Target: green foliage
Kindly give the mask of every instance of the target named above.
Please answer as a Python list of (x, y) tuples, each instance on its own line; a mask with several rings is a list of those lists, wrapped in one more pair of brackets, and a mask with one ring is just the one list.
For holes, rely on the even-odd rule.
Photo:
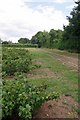
[(62, 35), (63, 31), (61, 30), (57, 30), (51, 29), (50, 32), (45, 31), (41, 32), (42, 31), (37, 32), (33, 37), (32, 35), (31, 43), (34, 44), (38, 44), (39, 49), (41, 47), (50, 48), (54, 48), (54, 47), (58, 48), (60, 46), (60, 42), (62, 38)]
[(39, 49), (41, 46), (42, 48), (42, 40), (43, 32), (40, 31), (38, 32), (33, 36), (32, 35), (31, 43), (34, 44), (38, 44)]
[(51, 29), (49, 33), (50, 35), (50, 48), (53, 48), (54, 39), (56, 38), (56, 31), (53, 29)]
[(46, 94), (45, 91), (46, 88), (44, 86), (36, 87), (32, 85), (31, 85), (27, 82), (26, 78), (21, 75), (18, 75), (18, 77), (15, 77), (17, 78), (11, 81), (10, 81), (6, 80), (8, 81), (3, 80), (3, 88), (2, 103), (2, 107), (3, 111), (2, 112), (3, 118), (6, 118), (12, 115), (12, 114), (16, 109), (17, 114), (18, 112), (19, 117), (25, 120), (27, 119), (31, 119), (32, 117), (33, 110), (36, 109), (46, 100), (55, 98), (55, 100), (58, 96), (58, 94), (53, 93), (49, 95)]
[(42, 66), (38, 64), (33, 64), (30, 69), (34, 69), (39, 68)]
[(80, 24), (80, 19), (79, 21), (80, 17), (80, 1), (76, 2), (77, 6), (73, 8), (73, 9), (70, 14), (71, 16), (72, 17), (67, 17), (68, 21), (69, 21), (69, 25), (65, 27), (64, 25), (64, 30), (62, 42), (61, 48), (63, 49), (74, 50), (78, 52), (80, 48), (79, 47), (80, 42), (79, 44), (80, 40), (80, 26), (79, 28)]
[(31, 63), (31, 57), (29, 51), (24, 49), (15, 49), (11, 48), (13, 49), (3, 48), (2, 50), (3, 54), (2, 59), (3, 60), (2, 63), (3, 64), (2, 69), (3, 74), (12, 75), (14, 75), (15, 72), (24, 72), (25, 73), (29, 71)]
[(0, 40), (2, 44), (6, 45), (11, 44), (12, 44), (12, 41), (4, 41)]
[(30, 40), (27, 38), (20, 38), (18, 41), (18, 42), (23, 44), (30, 43)]
[(8, 44), (8, 41), (3, 41), (2, 44)]
[(43, 34), (42, 46), (46, 48), (49, 48), (50, 46), (50, 36), (48, 32), (46, 31), (44, 31)]
[(62, 37), (63, 31), (58, 29), (58, 30), (51, 29), (49, 33), (51, 37), (50, 38), (50, 48), (59, 48), (59, 45), (60, 47)]
[(33, 44), (29, 43), (25, 44), (17, 43), (14, 43), (10, 44), (2, 44), (2, 47), (13, 47), (17, 48), (15, 47), (22, 48), (37, 48), (39, 46), (37, 44)]

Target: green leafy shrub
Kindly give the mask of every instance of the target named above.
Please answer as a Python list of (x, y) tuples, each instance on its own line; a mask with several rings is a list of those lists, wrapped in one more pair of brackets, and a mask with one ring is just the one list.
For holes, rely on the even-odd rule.
[(13, 44), (2, 44), (2, 47), (10, 47), (17, 48), (15, 47), (22, 48), (37, 48), (39, 46), (37, 44), (33, 44), (29, 43), (25, 44), (15, 43), (11, 43)]
[(27, 120), (32, 118), (32, 114), (34, 110), (41, 106), (41, 105), (45, 100), (52, 99), (59, 96), (57, 95), (59, 94), (52, 93), (54, 94), (47, 95), (45, 91), (46, 88), (43, 86), (37, 87), (29, 84), (25, 77), (24, 77), (21, 75), (20, 74), (17, 78), (17, 80), (15, 79), (11, 81), (5, 80), (7, 81), (3, 80), (3, 88), (2, 103), (2, 110), (3, 110), (2, 112), (3, 118), (6, 118), (12, 115), (13, 111), (15, 111), (15, 109), (21, 119)]
[(31, 64), (33, 65), (29, 68), (32, 69), (40, 68), (42, 66), (39, 64)]
[(31, 63), (31, 56), (28, 50), (22, 49), (13, 49), (3, 48), (2, 52), (3, 50), (2, 63), (3, 64), (2, 67), (3, 74), (6, 73), (4, 74), (10, 75), (14, 75), (15, 72), (25, 72), (25, 73), (29, 71)]

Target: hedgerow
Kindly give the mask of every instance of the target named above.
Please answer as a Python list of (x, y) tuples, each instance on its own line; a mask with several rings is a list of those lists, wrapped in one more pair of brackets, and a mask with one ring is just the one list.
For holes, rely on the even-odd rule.
[(39, 46), (36, 44), (30, 44), (32, 43), (25, 44), (13, 43), (11, 44), (2, 44), (2, 47), (10, 47), (17, 48), (15, 47), (22, 48), (37, 48)]

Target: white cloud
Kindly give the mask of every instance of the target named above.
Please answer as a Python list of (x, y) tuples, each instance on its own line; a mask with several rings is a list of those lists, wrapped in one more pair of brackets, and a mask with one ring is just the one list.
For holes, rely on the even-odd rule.
[[(68, 0), (23, 0), (26, 2), (52, 2), (59, 3), (63, 3), (67, 1)], [(72, 0), (70, 0), (70, 1), (71, 1)]]
[(26, 37), (31, 38), (32, 34), (33, 35), (40, 30), (46, 30), (48, 31), (53, 28), (56, 29), (61, 29), (63, 28), (63, 24), (68, 24), (68, 23), (65, 16), (62, 11), (58, 10), (54, 9), (56, 8), (51, 7), (44, 5), (46, 6), (39, 5), (35, 8), (37, 9), (29, 8), (27, 4), (24, 3), (25, 0), (0, 0), (0, 37), (5, 40), (13, 40), (15, 42), (21, 37)]
[(50, 0), (51, 3), (51, 1), (55, 3), (61, 3), (59, 4), (66, 3), (75, 3), (75, 0)]
[(52, 0), (53, 2), (58, 3), (65, 3), (67, 1), (65, 0)]
[(71, 4), (73, 5), (66, 6), (66, 9), (71, 10), (77, 5)]

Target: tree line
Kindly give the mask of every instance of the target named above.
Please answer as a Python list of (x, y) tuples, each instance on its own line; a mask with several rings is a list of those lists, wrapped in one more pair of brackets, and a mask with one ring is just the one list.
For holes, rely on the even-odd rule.
[[(63, 30), (58, 29), (58, 30), (51, 29), (49, 32), (44, 30), (45, 31), (38, 31), (35, 35), (34, 34), (30, 40), (27, 38), (20, 38), (18, 41), (19, 44), (37, 44), (39, 48), (44, 48), (42, 47), (49, 48), (56, 48), (64, 50), (66, 49), (66, 50), (79, 52), (80, 48), (79, 49), (80, 39), (80, 0), (76, 0), (78, 1), (74, 3), (77, 5), (74, 7), (70, 13), (70, 16), (67, 16), (67, 21), (68, 19), (69, 23), (67, 26), (63, 26)], [(7, 44), (10, 42), (5, 41), (1, 43), (5, 44)]]

